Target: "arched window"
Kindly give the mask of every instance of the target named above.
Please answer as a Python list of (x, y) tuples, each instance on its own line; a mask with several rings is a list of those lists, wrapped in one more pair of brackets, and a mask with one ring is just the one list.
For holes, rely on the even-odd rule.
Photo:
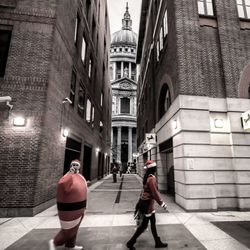
[(164, 84), (161, 90), (161, 91), (158, 104), (158, 111), (159, 119), (164, 115), (169, 108), (171, 104), (171, 99), (170, 92), (169, 88), (167, 84)]

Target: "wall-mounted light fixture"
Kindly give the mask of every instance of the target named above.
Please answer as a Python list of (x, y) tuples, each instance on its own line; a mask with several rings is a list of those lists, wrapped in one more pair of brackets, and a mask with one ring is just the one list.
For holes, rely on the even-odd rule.
[(98, 146), (96, 149), (96, 153), (100, 152), (100, 148)]
[(62, 101), (63, 104), (66, 103), (72, 104), (72, 101), (68, 98), (70, 97), (65, 97)]
[(63, 128), (63, 133), (61, 134), (65, 137), (67, 137), (69, 134), (69, 130), (65, 128), (64, 130)]
[(224, 127), (224, 123), (223, 119), (216, 119), (215, 118), (214, 123), (215, 128), (223, 128)]
[(107, 157), (107, 153), (104, 153), (105, 159)]
[(26, 124), (26, 119), (24, 117), (18, 116), (20, 117), (14, 117), (13, 121), (13, 125), (16, 126), (25, 126)]

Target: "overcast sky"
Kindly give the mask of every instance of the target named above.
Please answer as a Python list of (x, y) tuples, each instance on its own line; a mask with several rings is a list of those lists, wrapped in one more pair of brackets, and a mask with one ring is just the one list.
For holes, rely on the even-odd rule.
[(126, 3), (128, 2), (129, 11), (132, 21), (132, 30), (138, 34), (140, 17), (141, 4), (141, 0), (107, 0), (110, 24), (110, 29), (111, 34), (121, 29), (122, 27), (122, 21), (124, 14), (126, 10)]

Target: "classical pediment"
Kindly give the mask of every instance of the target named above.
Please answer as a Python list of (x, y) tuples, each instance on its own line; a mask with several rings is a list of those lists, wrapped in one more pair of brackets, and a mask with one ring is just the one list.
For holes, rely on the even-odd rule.
[(130, 79), (128, 78), (124, 78), (120, 79), (116, 81), (112, 82), (112, 88), (116, 89), (131, 90), (135, 90), (137, 87), (136, 83)]

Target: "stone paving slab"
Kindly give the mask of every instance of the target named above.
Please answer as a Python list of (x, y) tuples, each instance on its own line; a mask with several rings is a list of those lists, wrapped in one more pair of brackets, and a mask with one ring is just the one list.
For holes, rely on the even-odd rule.
[[(80, 228), (78, 233), (77, 242), (78, 245), (83, 245), (85, 250), (126, 250), (126, 243), (135, 231), (135, 226), (117, 226), (115, 227), (92, 227)], [(171, 225), (157, 225), (158, 232), (161, 237), (162, 241), (169, 243), (168, 250), (172, 249), (199, 250), (205, 249), (199, 241), (181, 224), (175, 224)], [(58, 232), (58, 229), (34, 229), (16, 242), (7, 248), (7, 250), (47, 250), (48, 246), (47, 241), (51, 238)], [(150, 229), (143, 233), (137, 241), (135, 246), (137, 250), (148, 250), (155, 249), (152, 235)]]
[(214, 226), (215, 225), (229, 235), (247, 247), (250, 248), (250, 221), (235, 221), (231, 222), (213, 222)]

